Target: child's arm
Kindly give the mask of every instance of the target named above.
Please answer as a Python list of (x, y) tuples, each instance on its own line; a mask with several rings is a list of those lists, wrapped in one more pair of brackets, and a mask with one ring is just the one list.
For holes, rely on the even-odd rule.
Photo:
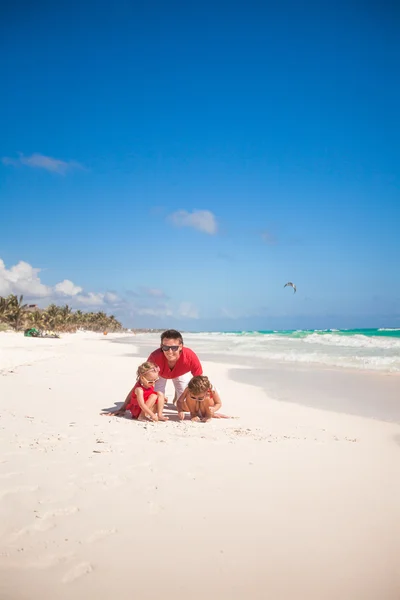
[(186, 388), (181, 395), (177, 401), (177, 404), (176, 404), (178, 412), (178, 416), (180, 420), (184, 420), (185, 416), (185, 412), (186, 406), (185, 407), (187, 394), (188, 392), (188, 388)]
[(219, 394), (216, 390), (212, 390), (212, 397), (214, 402), (214, 406), (210, 406), (210, 410), (213, 418), (234, 418), (227, 415), (220, 413), (216, 414), (219, 409), (221, 408), (222, 404)]
[(143, 391), (140, 387), (135, 389), (135, 391), (138, 403), (142, 411), (147, 415), (153, 420), (158, 420), (158, 418), (156, 414), (147, 406), (144, 400)]
[(127, 407), (131, 399), (132, 394), (133, 392), (133, 388), (128, 394), (123, 404), (117, 412), (123, 414), (127, 409)]
[(133, 387), (128, 394), (123, 404), (119, 410), (121, 411), (125, 411), (131, 399), (132, 395), (134, 392), (134, 387)]
[(123, 403), (120, 408), (113, 409), (113, 410), (101, 413), (102, 415), (107, 416), (119, 416), (124, 414), (126, 410), (131, 398), (132, 390), (131, 390)]
[(219, 394), (215, 389), (213, 390), (212, 391), (212, 397), (215, 405), (210, 407), (212, 413), (216, 413), (221, 407), (222, 406), (222, 402), (220, 398)]

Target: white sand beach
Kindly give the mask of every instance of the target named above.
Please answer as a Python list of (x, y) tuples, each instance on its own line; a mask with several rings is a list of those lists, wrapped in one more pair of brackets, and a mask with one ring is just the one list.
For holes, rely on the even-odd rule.
[(270, 375), (274, 390), (263, 389), (258, 370), (233, 364), (202, 359), (204, 371), (222, 392), (223, 412), (239, 417), (234, 420), (214, 420), (210, 423), (177, 422), (175, 411), (168, 409), (169, 423), (139, 423), (128, 419), (100, 416), (101, 410), (123, 401), (134, 382), (136, 367), (157, 344), (157, 336), (130, 336), (127, 343), (115, 343), (121, 335), (75, 334), (56, 339), (24, 338), (21, 334), (2, 333), (0, 343), (0, 600), (140, 599), (201, 599), (212, 596), (221, 600), (398, 600), (400, 596), (400, 428), (398, 416), (400, 375), (320, 369), (316, 366), (275, 366)]

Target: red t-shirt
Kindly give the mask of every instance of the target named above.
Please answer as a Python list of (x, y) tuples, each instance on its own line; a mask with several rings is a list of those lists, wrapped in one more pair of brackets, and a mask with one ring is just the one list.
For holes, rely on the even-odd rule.
[(148, 357), (148, 361), (156, 364), (160, 368), (159, 375), (166, 379), (173, 379), (190, 372), (194, 376), (203, 375), (202, 367), (198, 357), (191, 349), (184, 346), (181, 352), (178, 360), (171, 371), (166, 358), (160, 347), (156, 350)]

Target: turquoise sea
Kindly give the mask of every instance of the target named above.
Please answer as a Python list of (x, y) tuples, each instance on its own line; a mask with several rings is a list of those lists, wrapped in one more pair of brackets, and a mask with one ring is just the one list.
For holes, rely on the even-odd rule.
[(253, 356), (262, 359), (290, 363), (305, 363), (397, 373), (400, 373), (400, 328), (382, 328), (378, 329), (308, 330), (284, 330), (209, 332), (185, 334), (185, 343), (199, 352), (209, 353), (218, 355), (225, 354), (249, 359)]
[(376, 329), (371, 328), (367, 329), (337, 329), (315, 330), (271, 330), (249, 331), (240, 331), (224, 332), (227, 333), (233, 333), (239, 335), (244, 335), (259, 334), (268, 335), (273, 334), (296, 338), (302, 338), (314, 334), (322, 335), (333, 334), (340, 336), (349, 336), (360, 335), (370, 337), (389, 337), (400, 338), (400, 328), (382, 328)]

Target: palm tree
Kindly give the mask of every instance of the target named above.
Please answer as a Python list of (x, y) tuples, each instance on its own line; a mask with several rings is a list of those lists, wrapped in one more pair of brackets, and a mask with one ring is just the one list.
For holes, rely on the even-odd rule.
[(47, 327), (51, 329), (57, 329), (60, 322), (59, 313), (59, 307), (58, 307), (53, 303), (52, 302), (47, 308), (44, 313), (44, 322), (46, 326)]
[(35, 310), (28, 313), (27, 316), (31, 325), (36, 328), (41, 330), (44, 326), (44, 313), (40, 310)]
[(108, 318), (108, 329), (110, 329), (112, 331), (117, 331), (120, 329), (122, 329), (122, 325), (121, 324), (116, 318), (114, 315), (110, 315)]
[(23, 303), (23, 295), (17, 296), (12, 294), (7, 297), (8, 304), (10, 308), (10, 312), (7, 320), (14, 329), (19, 330), (23, 322), (26, 311), (27, 305)]
[(84, 313), (80, 310), (76, 310), (73, 314), (73, 321), (76, 328), (82, 327), (84, 323), (85, 317)]
[(61, 330), (62, 329), (66, 331), (69, 331), (74, 328), (73, 325), (73, 314), (71, 308), (67, 305), (58, 308), (58, 316), (60, 323)]
[(123, 329), (121, 323), (112, 315), (108, 316), (104, 311), (86, 313), (80, 310), (73, 312), (68, 305), (61, 307), (51, 304), (44, 310), (36, 308), (30, 310), (23, 302), (23, 296), (17, 296), (12, 294), (5, 298), (0, 296), (0, 322), (6, 322), (19, 331), (24, 321), (40, 329), (44, 327), (60, 331), (75, 331), (77, 327), (82, 327), (94, 331), (118, 331)]
[(9, 300), (8, 298), (0, 297), (0, 322), (8, 322), (8, 319), (12, 311), (11, 305)]

